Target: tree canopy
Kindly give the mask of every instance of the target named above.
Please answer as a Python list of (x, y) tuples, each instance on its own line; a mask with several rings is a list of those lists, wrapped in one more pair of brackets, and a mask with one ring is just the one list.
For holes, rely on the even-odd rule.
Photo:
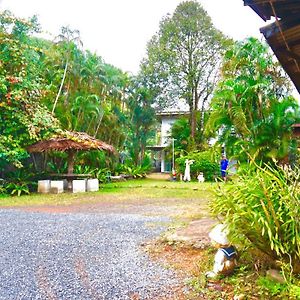
[[(116, 67), (104, 62), (101, 57), (82, 49), (80, 41), (80, 32), (64, 27), (60, 36), (54, 41), (45, 40), (34, 36), (39, 30), (39, 26), (36, 16), (28, 20), (16, 18), (8, 11), (0, 14), (0, 162), (1, 169), (12, 163), (21, 168), (24, 158), (29, 156), (26, 150), (27, 146), (52, 135), (56, 131), (66, 130), (84, 132), (96, 138), (111, 144), (117, 149), (123, 149), (125, 141), (128, 148), (137, 147), (134, 151), (131, 151), (132, 155), (141, 149), (145, 149), (147, 137), (152, 129), (150, 125), (154, 120), (153, 111), (150, 107), (150, 98), (142, 88), (137, 88), (139, 81)], [(88, 159), (86, 154), (79, 159), (86, 159), (97, 167), (104, 167), (111, 159)], [(137, 137), (139, 131), (139, 143), (134, 145), (133, 137)], [(137, 159), (133, 157), (134, 162), (143, 160), (144, 153)]]
[(35, 17), (28, 20), (21, 20), (14, 17), (8, 12), (4, 12), (0, 17), (0, 106), (1, 110), (0, 119), (0, 166), (10, 162), (20, 167), (22, 159), (28, 156), (24, 148), (33, 141), (43, 138), (45, 135), (55, 131), (58, 127), (59, 123), (39, 100), (44, 93), (46, 84), (44, 79), (41, 75), (38, 63), (40, 59), (43, 55), (42, 51), (34, 46), (27, 35), (33, 32), (37, 32), (39, 28)]
[(190, 114), (191, 136), (193, 140), (197, 134), (200, 141), (203, 130), (204, 115), (201, 112), (198, 116), (200, 125), (196, 134), (196, 112), (199, 110), (203, 112), (207, 105), (218, 75), (218, 67), (226, 39), (220, 31), (215, 29), (209, 16), (199, 3), (195, 1), (185, 1), (178, 5), (173, 15), (168, 15), (161, 21), (158, 33), (152, 37), (147, 46), (147, 56), (141, 64), (141, 71), (146, 80), (148, 85), (152, 92), (157, 105), (161, 109), (175, 105), (180, 99), (184, 99), (189, 108)]

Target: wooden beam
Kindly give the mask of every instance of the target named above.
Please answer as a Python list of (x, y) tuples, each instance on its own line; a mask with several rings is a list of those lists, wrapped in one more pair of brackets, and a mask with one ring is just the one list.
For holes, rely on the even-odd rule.
[[(300, 46), (300, 38), (298, 38), (292, 41), (289, 40), (288, 43), (290, 48), (292, 48), (296, 46)], [(279, 46), (281, 47), (277, 47), (275, 48), (274, 46), (274, 50), (279, 51), (279, 52), (286, 49), (286, 47), (284, 46)]]
[[(278, 27), (276, 22), (275, 22), (260, 28), (260, 31), (263, 35), (264, 33), (265, 38), (268, 39), (280, 33), (280, 28)], [(296, 29), (294, 28), (299, 27), (299, 18), (293, 18), (286, 21), (280, 21), (278, 22), (283, 32), (287, 31), (291, 29)]]
[(283, 49), (279, 51), (277, 49), (277, 53), (280, 55), (285, 55), (300, 62), (300, 55), (291, 51), (286, 49)]

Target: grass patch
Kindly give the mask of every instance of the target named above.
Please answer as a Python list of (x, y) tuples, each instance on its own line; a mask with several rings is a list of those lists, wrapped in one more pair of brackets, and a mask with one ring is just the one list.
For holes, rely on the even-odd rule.
[(172, 204), (172, 201), (182, 203), (189, 201), (192, 205), (192, 199), (196, 199), (196, 205), (200, 198), (203, 203), (210, 198), (213, 187), (213, 184), (209, 183), (200, 184), (196, 183), (170, 182), (170, 181), (150, 179), (143, 179), (139, 180), (130, 180), (123, 182), (114, 182), (105, 184), (101, 184), (99, 192), (82, 193), (72, 194), (73, 193), (51, 194), (41, 194), (33, 193), (29, 195), (23, 195), (19, 197), (0, 195), (0, 207), (8, 207), (47, 205), (62, 205), (83, 204), (101, 202), (130, 202), (154, 200), (159, 205), (168, 205)]
[(82, 197), (80, 196), (82, 195), (65, 193), (63, 194), (36, 194), (24, 195), (19, 197), (15, 196), (4, 196), (0, 198), (0, 207), (9, 207), (30, 206), (53, 205), (69, 205), (74, 204), (79, 202), (83, 203), (87, 202), (84, 200), (88, 199), (90, 192)]
[(101, 189), (102, 193), (115, 193), (123, 198), (126, 197), (130, 199), (130, 195), (134, 194), (135, 197), (146, 199), (175, 199), (188, 200), (196, 198), (207, 199), (207, 200), (211, 199), (213, 189), (215, 185), (214, 183), (205, 183), (201, 184), (192, 182), (193, 183), (173, 182), (159, 180), (147, 179), (143, 179), (141, 180), (135, 180), (123, 182), (111, 183), (103, 185)]

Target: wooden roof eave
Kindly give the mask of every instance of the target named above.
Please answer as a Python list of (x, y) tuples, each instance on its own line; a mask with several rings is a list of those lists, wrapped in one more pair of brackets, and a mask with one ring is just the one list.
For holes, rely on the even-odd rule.
[(285, 70), (291, 79), (300, 94), (300, 25), (299, 20), (292, 19), (287, 22), (281, 21), (275, 22), (260, 29), (261, 32), (265, 37), (268, 43), (272, 49), (278, 60)]

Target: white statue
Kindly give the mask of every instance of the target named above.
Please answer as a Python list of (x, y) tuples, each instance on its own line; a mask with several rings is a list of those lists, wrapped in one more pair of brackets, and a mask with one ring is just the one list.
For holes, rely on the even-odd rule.
[(207, 278), (213, 278), (219, 275), (230, 275), (234, 270), (237, 264), (237, 255), (235, 247), (231, 245), (227, 237), (228, 232), (226, 226), (223, 224), (217, 224), (212, 230), (209, 234), (210, 239), (213, 246), (218, 249), (217, 253), (215, 254), (213, 270), (206, 273)]
[(190, 170), (190, 165), (193, 164), (194, 160), (190, 160), (186, 159), (185, 162), (185, 171), (183, 181), (191, 181)]
[(203, 183), (205, 180), (203, 173), (200, 172), (197, 178), (199, 183)]

